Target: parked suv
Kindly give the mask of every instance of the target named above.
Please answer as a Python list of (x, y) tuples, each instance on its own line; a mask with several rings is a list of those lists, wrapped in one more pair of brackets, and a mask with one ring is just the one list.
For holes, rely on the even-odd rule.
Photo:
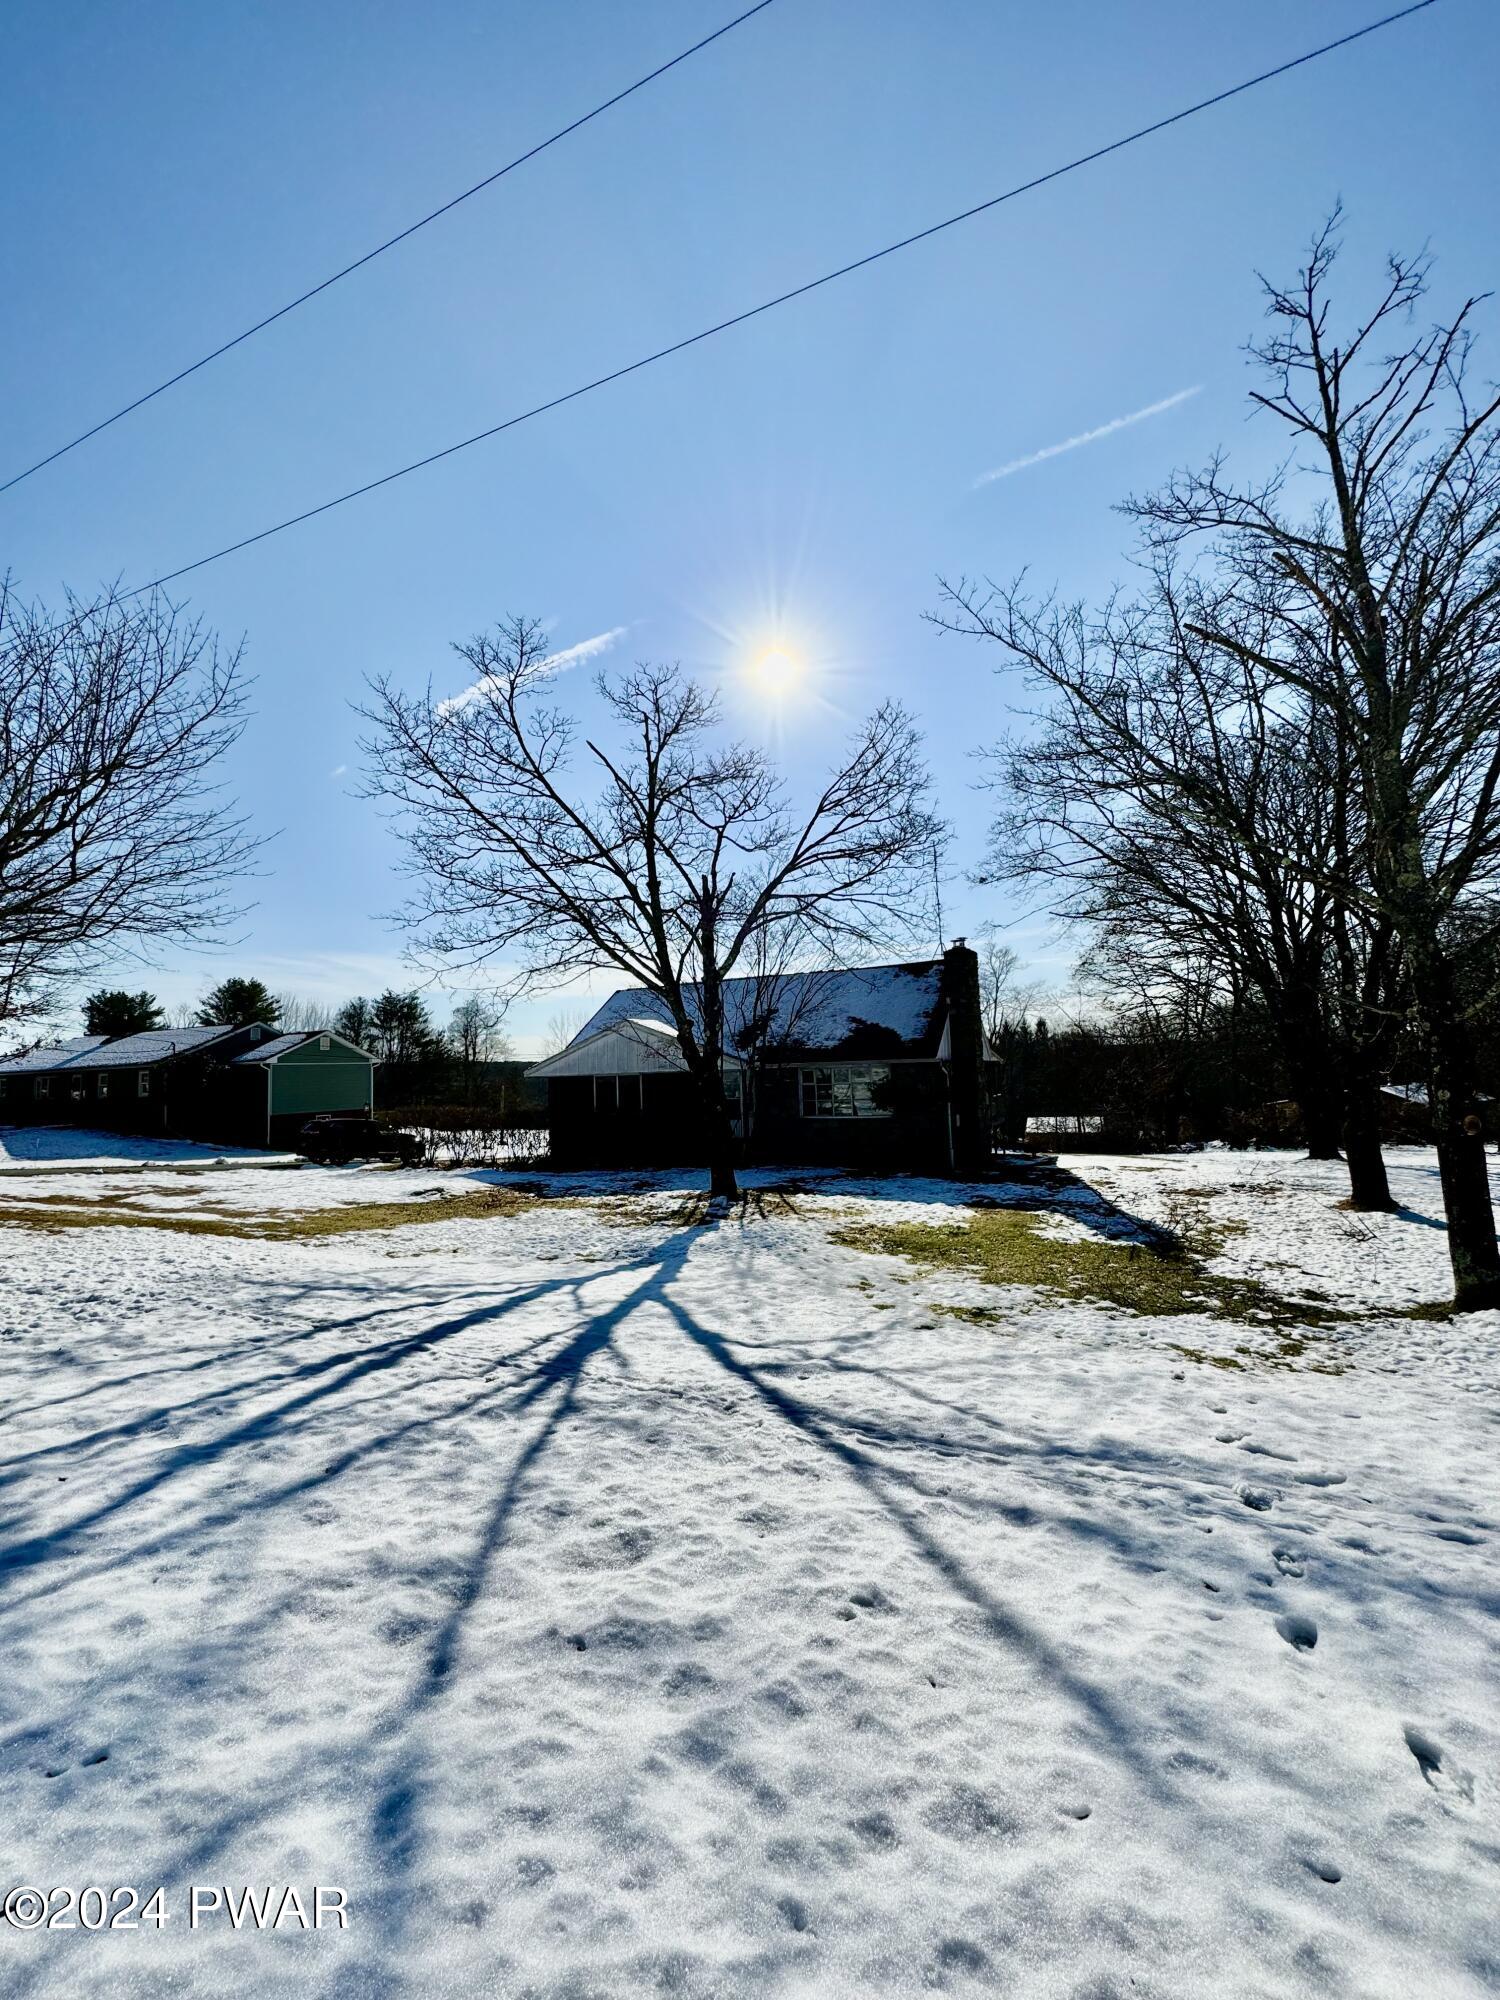
[(420, 1153), (420, 1141), (411, 1133), (384, 1128), (372, 1120), (332, 1115), (317, 1115), (300, 1128), (299, 1149), (307, 1158), (321, 1164), (332, 1164), (358, 1159), (396, 1159), (405, 1165), (415, 1164)]

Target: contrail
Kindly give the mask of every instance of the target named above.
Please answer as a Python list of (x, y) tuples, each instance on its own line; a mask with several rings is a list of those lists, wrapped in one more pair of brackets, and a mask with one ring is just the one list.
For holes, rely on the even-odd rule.
[[(593, 658), (609, 650), (630, 629), (623, 625), (608, 630), (548, 656), (540, 663), (540, 667), (555, 672), (564, 671), (571, 666)], [(481, 698), (491, 688), (499, 684), (487, 675), (463, 691), (437, 703), (437, 713), (441, 715), (465, 706)]]
[(1202, 385), (1195, 385), (1136, 411), (1012, 461), (979, 476), (973, 483), (976, 488), (1007, 477), (1029, 467), (1080, 447), (1162, 413), (1200, 393)]

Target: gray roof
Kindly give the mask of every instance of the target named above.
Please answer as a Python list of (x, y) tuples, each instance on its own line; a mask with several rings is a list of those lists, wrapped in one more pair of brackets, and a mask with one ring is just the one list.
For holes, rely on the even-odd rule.
[(301, 1046), (312, 1038), (313, 1034), (325, 1031), (299, 1031), (276, 1036), (272, 1040), (259, 1043), (231, 1059), (231, 1066), (259, 1063)]
[(0, 1074), (15, 1074), (54, 1068), (62, 1061), (96, 1049), (107, 1040), (102, 1036), (82, 1036), (49, 1047), (37, 1049), (23, 1055), (0, 1060)]
[(117, 1038), (83, 1037), (35, 1051), (26, 1056), (0, 1063), (0, 1075), (44, 1071), (145, 1067), (204, 1046), (219, 1039), (242, 1031), (227, 1026), (154, 1029)]
[[(770, 978), (732, 978), (724, 983), (725, 1052), (733, 1054), (758, 1041), (757, 1021), (769, 1016), (766, 1044), (788, 1050), (834, 1052), (851, 1057), (890, 1055), (934, 1056), (943, 1026), (942, 960), (911, 963), (788, 974)], [(609, 1028), (671, 1022), (665, 1003), (642, 988), (624, 988), (612, 994), (574, 1038), (573, 1046)], [(696, 1005), (697, 987), (686, 988), (690, 1005)]]

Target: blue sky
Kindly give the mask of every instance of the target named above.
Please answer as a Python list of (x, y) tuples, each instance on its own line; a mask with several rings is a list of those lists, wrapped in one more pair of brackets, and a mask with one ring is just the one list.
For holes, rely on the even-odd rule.
[[(1285, 275), (1336, 196), (1348, 206), (1343, 286), (1359, 299), (1387, 249), (1432, 242), (1439, 300), (1496, 283), (1498, 10), (1487, 0), (1444, 0), (1412, 20), (828, 290), (191, 578), (181, 589), (217, 629), (247, 641), (257, 711), (228, 775), (261, 830), (276, 833), (242, 942), (221, 960), (171, 955), (143, 979), (178, 1001), (230, 969), (329, 1000), (401, 980), (394, 841), (354, 788), (359, 762), (350, 705), (370, 671), (460, 686), (449, 643), (515, 611), (547, 619), (560, 649), (618, 630), (610, 658), (669, 657), (723, 680), (737, 727), (775, 735), (793, 783), (811, 781), (860, 712), (894, 694), (922, 717), (960, 865), (978, 859), (986, 813), (972, 756), (1023, 698), (986, 653), (925, 626), (939, 573), (1015, 573), (1094, 595), (1125, 573), (1129, 531), (1112, 504), (1220, 444), (1260, 462), (1273, 440), (1246, 419), (1244, 341), (1258, 326), (1257, 268)], [(781, 0), (710, 50), (146, 410), (0, 498), (0, 558), (30, 596), (154, 576), (1375, 17), (1380, 0), (995, 4), (958, 0)], [(19, 468), (729, 17), (734, 0), (571, 1), (546, 8), (481, 0), (135, 7), (11, 0), (0, 187), (9, 296), (0, 327), (5, 472)], [(747, 694), (738, 669), (777, 630), (817, 671), (779, 720)], [(1015, 903), (953, 883), (949, 933), (1017, 919)], [(1042, 974), (1061, 980), (1069, 953), (1041, 917), (1021, 918), (1011, 935)], [(560, 1003), (541, 998), (510, 1022), (524, 1051)]]

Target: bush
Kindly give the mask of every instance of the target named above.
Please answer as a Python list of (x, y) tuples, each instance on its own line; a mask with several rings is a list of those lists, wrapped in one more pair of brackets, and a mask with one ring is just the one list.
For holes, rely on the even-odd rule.
[(546, 1159), (550, 1137), (546, 1124), (529, 1124), (516, 1114), (458, 1105), (415, 1105), (380, 1112), (381, 1125), (413, 1134), (422, 1148), (417, 1164), (428, 1166), (509, 1168), (538, 1166)]

